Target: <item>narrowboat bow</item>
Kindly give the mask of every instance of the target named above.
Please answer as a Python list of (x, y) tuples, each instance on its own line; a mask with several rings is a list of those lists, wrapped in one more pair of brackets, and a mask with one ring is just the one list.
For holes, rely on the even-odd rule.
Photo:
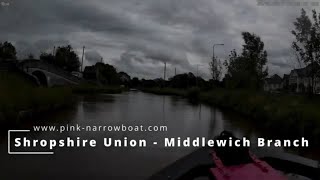
[[(203, 177), (204, 179), (219, 180), (225, 178), (220, 178), (213, 173), (215, 171), (212, 169), (219, 167), (217, 161), (213, 160), (212, 156), (212, 152), (224, 150), (222, 148), (214, 150), (214, 149), (208, 147), (199, 149), (184, 157), (178, 160), (171, 165), (165, 168), (159, 172), (151, 176), (148, 180), (192, 180), (197, 179)], [(291, 174), (297, 175), (306, 178), (314, 180), (320, 180), (320, 166), (318, 161), (313, 160), (302, 157), (295, 155), (283, 152), (274, 152), (274, 151), (261, 148), (251, 148), (247, 150), (253, 154), (258, 159), (270, 166), (274, 169), (279, 172), (284, 176)], [(231, 150), (227, 150), (227, 159), (229, 159), (240, 167), (238, 171), (242, 169), (247, 172), (249, 168), (245, 169), (241, 164), (246, 164), (246, 161), (250, 162), (244, 158), (236, 151), (237, 156), (230, 154)], [(238, 168), (229, 168), (228, 171), (232, 171)], [(248, 174), (252, 173), (251, 170)], [(233, 179), (239, 179), (238, 177)], [(244, 179), (250, 179), (249, 177)], [(269, 179), (267, 178), (261, 178), (264, 179)], [(237, 160), (240, 158), (241, 160)], [(236, 175), (233, 177), (237, 177)], [(241, 180), (244, 178), (240, 178)]]

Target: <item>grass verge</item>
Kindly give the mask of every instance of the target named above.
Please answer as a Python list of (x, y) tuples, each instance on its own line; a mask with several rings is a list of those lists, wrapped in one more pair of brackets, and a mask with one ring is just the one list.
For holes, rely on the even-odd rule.
[(70, 88), (63, 87), (55, 88), (41, 88), (37, 87), (31, 82), (20, 74), (18, 73), (10, 73), (6, 72), (4, 73), (0, 73), (0, 124), (10, 124), (19, 123), (24, 115), (29, 114), (34, 114), (35, 112), (39, 112), (50, 111), (70, 105), (72, 102), (72, 92)]
[(156, 94), (169, 95), (177, 95), (192, 99), (197, 99), (207, 104), (235, 111), (243, 115), (256, 126), (269, 134), (275, 138), (278, 137), (294, 139), (304, 137), (308, 139), (312, 142), (312, 145), (320, 145), (320, 112), (317, 107), (320, 107), (320, 97), (318, 96), (310, 97), (302, 95), (276, 94), (270, 94), (262, 92), (257, 92), (245, 90), (237, 90), (217, 89), (210, 91), (201, 91), (197, 89), (185, 90), (162, 88), (157, 88), (155, 89), (145, 89), (142, 91)]

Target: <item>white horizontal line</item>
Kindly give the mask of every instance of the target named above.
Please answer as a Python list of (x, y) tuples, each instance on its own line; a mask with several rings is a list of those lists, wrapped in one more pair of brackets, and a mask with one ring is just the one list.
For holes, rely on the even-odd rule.
[(39, 155), (50, 154), (54, 154), (54, 152), (7, 152), (10, 154), (18, 155), (18, 154), (22, 155), (24, 154), (31, 155)]
[(11, 132), (30, 132), (30, 130), (8, 130), (8, 154), (21, 155), (43, 155), (54, 154), (54, 152), (11, 152), (10, 147), (10, 136)]

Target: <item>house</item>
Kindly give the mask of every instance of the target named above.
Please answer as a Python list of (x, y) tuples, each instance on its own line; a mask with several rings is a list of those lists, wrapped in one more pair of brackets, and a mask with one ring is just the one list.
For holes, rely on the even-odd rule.
[[(320, 65), (317, 63), (312, 63), (303, 68), (296, 69), (290, 70), (292, 71), (288, 74), (284, 74), (283, 78), (282, 78), (276, 74), (270, 77), (265, 79), (264, 90), (267, 91), (274, 91), (282, 89), (288, 91), (299, 93), (311, 92), (310, 91), (313, 86), (315, 94), (320, 92)], [(312, 82), (314, 82), (314, 84), (312, 87)]]
[(309, 65), (303, 68), (295, 69), (290, 72), (289, 77), (289, 89), (294, 92), (300, 93), (307, 92), (310, 87), (311, 89), (312, 85), (312, 75), (314, 75), (314, 90), (315, 92), (319, 92), (320, 90), (320, 85), (318, 73), (313, 71), (319, 71), (320, 66), (316, 63), (312, 63), (314, 64), (309, 64)]
[(264, 87), (264, 91), (276, 91), (282, 89), (283, 85), (283, 81), (281, 77), (278, 75), (276, 74), (270, 77), (271, 78), (266, 78), (265, 80)]
[(289, 90), (289, 83), (290, 75), (288, 74), (284, 74), (284, 75), (282, 79), (282, 88), (286, 90)]

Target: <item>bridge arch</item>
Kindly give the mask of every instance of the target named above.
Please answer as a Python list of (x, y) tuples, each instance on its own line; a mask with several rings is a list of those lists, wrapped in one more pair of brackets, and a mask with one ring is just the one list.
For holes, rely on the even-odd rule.
[[(28, 59), (30, 60), (24, 60), (20, 62), (19, 61), (18, 67), (27, 74), (28, 74), (37, 79), (38, 83), (38, 85), (51, 87), (54, 86), (59, 86), (70, 85), (79, 84), (82, 80), (82, 78), (77, 77), (66, 71), (60, 68), (40, 60), (32, 59)], [(36, 71), (40, 71), (41, 72), (36, 72)]]
[(48, 83), (47, 76), (41, 71), (37, 70), (33, 72), (32, 71), (32, 75), (36, 77), (37, 78), (40, 85), (43, 86), (48, 87)]

